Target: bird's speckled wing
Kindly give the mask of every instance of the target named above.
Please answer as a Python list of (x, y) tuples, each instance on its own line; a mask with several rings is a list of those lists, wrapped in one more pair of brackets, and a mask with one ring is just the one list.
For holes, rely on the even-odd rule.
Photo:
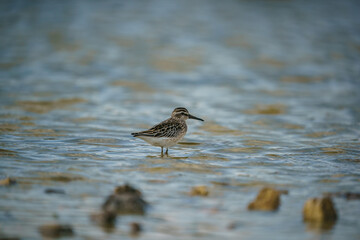
[(140, 136), (159, 137), (167, 137), (171, 138), (172, 137), (176, 137), (185, 131), (186, 131), (186, 125), (184, 124), (179, 124), (178, 122), (174, 122), (170, 119), (168, 119), (154, 126), (148, 130), (131, 134), (134, 136)]

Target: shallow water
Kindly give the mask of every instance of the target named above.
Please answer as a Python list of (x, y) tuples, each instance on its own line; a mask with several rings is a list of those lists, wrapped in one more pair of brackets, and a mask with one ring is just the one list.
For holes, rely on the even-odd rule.
[[(358, 239), (360, 235), (360, 202), (337, 197), (333, 199), (340, 218), (330, 229), (322, 229), (302, 223), (302, 208), (308, 197), (321, 197), (324, 192), (360, 192), (359, 116), (360, 64), (359, 2), (353, 1), (265, 1), (165, 1), (36, 1), (1, 1), (0, 6), (0, 178), (11, 177), (18, 183), (10, 187), (0, 186), (0, 236), (16, 236), (23, 239), (39, 239), (38, 227), (49, 222), (70, 223), (76, 234), (73, 239), (108, 239), (129, 238), (129, 222), (137, 221), (144, 227), (138, 239), (240, 239)], [(145, 216), (121, 216), (114, 231), (109, 233), (90, 222), (89, 215), (97, 209), (116, 186), (127, 182), (141, 190), (151, 206)], [(173, 107), (186, 106), (193, 115), (206, 119), (204, 123), (188, 120), (188, 133), (180, 144), (170, 149), (170, 157), (160, 158), (160, 150), (130, 136), (131, 132), (145, 129), (169, 117)], [(282, 197), (279, 211), (268, 213), (246, 211), (247, 205), (264, 185), (290, 191)], [(196, 185), (207, 185), (211, 191), (209, 197), (189, 197), (188, 192)], [(66, 194), (45, 194), (47, 188), (63, 189)]]

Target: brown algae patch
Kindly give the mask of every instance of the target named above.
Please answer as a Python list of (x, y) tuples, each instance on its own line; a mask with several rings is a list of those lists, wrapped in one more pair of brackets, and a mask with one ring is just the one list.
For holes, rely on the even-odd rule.
[(186, 169), (190, 171), (200, 172), (204, 172), (213, 171), (210, 169), (219, 168), (219, 166), (217, 166), (206, 164), (198, 164), (188, 163), (180, 162), (176, 162), (172, 164), (173, 167), (181, 169)]
[(276, 115), (283, 114), (286, 112), (286, 108), (288, 108), (283, 104), (259, 104), (254, 107), (256, 108), (245, 110), (244, 113), (247, 114), (257, 114), (272, 115)]
[[(163, 158), (158, 155), (154, 156), (155, 155), (149, 155), (145, 157), (149, 159), (148, 162), (151, 165), (149, 166), (153, 166), (157, 164), (165, 164), (169, 163), (169, 160), (172, 161), (188, 159), (188, 157), (170, 157)], [(139, 166), (142, 167), (144, 167), (142, 166), (148, 167), (148, 165), (143, 165), (143, 164)]]
[(278, 60), (277, 59), (265, 56), (261, 56), (261, 57), (250, 62), (250, 66), (254, 66), (255, 67), (259, 66), (264, 65), (276, 68), (282, 68), (286, 66), (286, 63), (282, 61)]
[(176, 144), (191, 146), (195, 146), (200, 145), (203, 143), (193, 142), (179, 142)]
[(47, 181), (46, 180), (62, 182), (80, 181), (83, 181), (87, 179), (79, 175), (70, 174), (60, 173), (53, 173), (51, 174), (44, 174), (44, 176), (39, 179)]
[(85, 102), (87, 101), (81, 98), (64, 98), (62, 99), (55, 100), (41, 101), (18, 101), (17, 104), (19, 106), (25, 110), (30, 112), (42, 114), (57, 109), (62, 109), (74, 104), (76, 104)]
[(83, 117), (81, 118), (76, 118), (72, 119), (73, 122), (78, 123), (82, 123), (87, 122), (94, 121), (97, 119), (93, 117)]
[(335, 174), (330, 177), (337, 178), (341, 178), (346, 176), (350, 176), (352, 175), (342, 174)]
[(112, 148), (122, 148), (124, 147), (120, 145), (108, 144), (104, 144), (103, 146), (109, 147)]
[(24, 122), (26, 121), (19, 123), (23, 126), (36, 126), (36, 124), (32, 122)]
[(160, 71), (167, 72), (189, 72), (195, 70), (198, 66), (202, 64), (202, 58), (199, 56), (195, 56), (190, 55), (186, 56), (177, 56), (171, 57), (157, 56), (151, 59), (150, 64), (156, 69)]
[(245, 134), (242, 131), (238, 130), (231, 129), (220, 125), (213, 122), (206, 122), (199, 128), (202, 130), (211, 133), (215, 135), (232, 135), (237, 136)]
[(42, 91), (38, 92), (35, 92), (31, 95), (38, 97), (50, 97), (55, 95), (54, 92), (50, 91)]
[[(286, 188), (293, 187), (292, 185), (288, 184), (279, 184), (266, 182), (260, 181), (255, 181), (243, 182), (234, 181), (230, 182), (231, 187), (232, 186), (239, 187), (260, 187), (277, 188)], [(283, 191), (278, 190), (281, 192)]]
[(217, 181), (210, 181), (210, 183), (216, 186), (220, 186), (225, 187), (226, 186), (230, 186), (230, 183)]
[(65, 136), (62, 134), (56, 133), (55, 130), (51, 129), (30, 129), (25, 131), (29, 133), (25, 135), (29, 136), (39, 137), (46, 136)]
[(322, 148), (320, 149), (324, 152), (323, 153), (331, 155), (334, 154), (343, 154), (347, 152), (343, 149), (334, 147), (335, 148)]
[(292, 76), (284, 76), (280, 79), (282, 82), (291, 83), (310, 83), (322, 81), (327, 78), (325, 77), (327, 76), (307, 76), (299, 75), (296, 75)]
[(32, 117), (28, 116), (23, 116), (19, 118), (19, 120), (24, 121), (31, 121), (36, 120)]
[(259, 147), (234, 147), (236, 148), (231, 148), (223, 149), (223, 151), (233, 153), (256, 153), (263, 149)]
[(72, 174), (68, 173), (54, 172), (34, 172), (32, 173), (37, 175), (37, 177), (21, 177), (17, 178), (17, 179), (19, 183), (28, 184), (38, 183), (46, 185), (49, 182), (59, 182), (68, 183), (74, 181), (90, 181), (90, 180), (80, 175)]
[(165, 184), (169, 182), (167, 180), (157, 179), (151, 179), (147, 180), (148, 183), (155, 184)]
[(285, 96), (292, 96), (292, 94), (283, 90), (261, 90), (262, 93), (272, 96), (282, 97)]
[(98, 51), (93, 50), (89, 50), (85, 52), (83, 52), (83, 54), (79, 57), (78, 58), (76, 62), (81, 65), (86, 66), (90, 65), (96, 58), (98, 54)]
[(7, 113), (3, 113), (5, 114), (0, 114), (0, 119), (14, 119), (18, 117), (18, 115)]
[(268, 158), (273, 158), (282, 159), (285, 157), (275, 154), (267, 154), (264, 156), (270, 157)]
[(112, 40), (116, 44), (121, 47), (129, 48), (134, 46), (135, 45), (135, 41), (133, 39), (124, 37), (113, 37), (109, 40)]
[(17, 153), (14, 151), (4, 149), (0, 149), (0, 156), (17, 156)]
[(168, 167), (142, 167), (140, 166), (138, 170), (150, 173), (157, 173), (162, 174), (178, 172), (184, 172), (201, 173), (205, 174), (209, 173), (218, 175), (222, 173), (220, 173), (213, 170), (215, 168), (220, 168), (217, 166), (201, 164), (180, 163), (173, 163), (172, 166)]
[(244, 145), (251, 146), (261, 146), (274, 144), (275, 143), (271, 141), (261, 140), (245, 140), (244, 143)]
[(0, 65), (0, 69), (5, 70), (7, 70), (17, 66), (23, 63), (24, 61), (24, 59), (20, 57), (16, 57), (18, 58), (8, 62), (1, 62)]
[(258, 120), (251, 123), (257, 125), (259, 126), (266, 127), (267, 127), (274, 124), (273, 121), (268, 120), (270, 119), (260, 119), (262, 120)]
[(283, 124), (282, 127), (288, 129), (304, 129), (304, 126), (295, 124), (285, 123), (287, 124)]
[(345, 159), (341, 159), (339, 160), (344, 161), (356, 163), (360, 163), (360, 159), (358, 158), (353, 159), (347, 158)]
[(324, 131), (322, 132), (315, 132), (307, 134), (306, 135), (307, 137), (316, 138), (320, 138), (334, 135), (337, 133), (333, 132), (328, 132)]
[(2, 123), (4, 124), (0, 124), (0, 133), (5, 132), (3, 133), (7, 132), (11, 132), (15, 131), (19, 129), (19, 126), (15, 124), (7, 123)]
[(325, 178), (327, 179), (322, 179), (317, 182), (324, 183), (337, 183), (341, 181), (338, 179), (329, 179)]
[(27, 131), (33, 133), (47, 134), (51, 133), (55, 133), (56, 132), (52, 129), (32, 129)]
[(112, 86), (118, 86), (127, 88), (133, 90), (131, 91), (139, 92), (154, 93), (156, 90), (144, 82), (133, 81), (125, 80), (119, 80), (111, 83)]
[(225, 40), (225, 44), (229, 47), (237, 47), (244, 48), (248, 49), (252, 47), (252, 45), (246, 40), (244, 36), (239, 35), (235, 35), (235, 36), (230, 37)]
[(91, 144), (104, 144), (113, 143), (117, 142), (117, 140), (112, 138), (89, 138), (85, 139), (81, 139), (80, 142), (80, 143)]
[(205, 161), (229, 161), (229, 159), (224, 157), (220, 157), (216, 155), (206, 154), (200, 154), (198, 155), (192, 156), (191, 158), (192, 160)]
[(152, 173), (166, 174), (167, 173), (175, 172), (176, 170), (171, 168), (161, 167), (151, 167), (147, 168), (143, 168), (139, 169), (145, 172)]
[(70, 41), (67, 37), (62, 31), (52, 31), (48, 33), (48, 40), (52, 47), (57, 51), (75, 51), (79, 49), (81, 45), (73, 41)]
[(61, 155), (74, 158), (89, 158), (95, 160), (102, 160), (104, 159), (98, 156), (93, 154), (83, 153), (66, 153)]
[(280, 165), (276, 163), (262, 162), (250, 162), (246, 165), (251, 166), (278, 166)]

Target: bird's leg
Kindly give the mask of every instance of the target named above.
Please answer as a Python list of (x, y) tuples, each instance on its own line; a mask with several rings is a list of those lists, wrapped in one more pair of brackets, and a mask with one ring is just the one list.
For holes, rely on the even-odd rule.
[(163, 157), (163, 147), (161, 147), (161, 157)]
[(168, 149), (167, 147), (165, 154), (168, 156)]

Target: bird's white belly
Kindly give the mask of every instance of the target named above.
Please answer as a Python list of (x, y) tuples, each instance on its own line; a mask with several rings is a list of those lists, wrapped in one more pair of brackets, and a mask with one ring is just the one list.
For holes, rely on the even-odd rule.
[(160, 137), (161, 138), (155, 137), (141, 136), (137, 136), (141, 139), (145, 141), (154, 146), (169, 148), (170, 147), (176, 145), (177, 142), (182, 139), (184, 135), (174, 138), (172, 138)]

